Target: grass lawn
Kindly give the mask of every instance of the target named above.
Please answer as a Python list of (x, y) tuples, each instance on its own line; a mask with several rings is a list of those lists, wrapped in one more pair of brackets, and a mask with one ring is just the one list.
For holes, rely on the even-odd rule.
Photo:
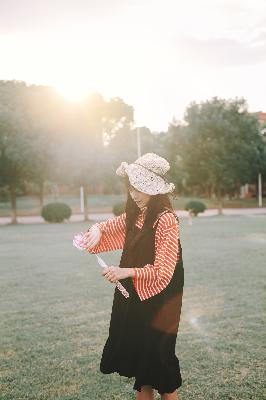
[[(113, 296), (114, 286), (102, 277), (93, 255), (77, 251), (72, 245), (73, 234), (85, 229), (84, 223), (6, 226), (0, 228), (1, 279), (0, 285), (0, 400), (43, 400), (48, 399), (55, 400), (135, 399), (136, 392), (132, 389), (134, 381), (116, 374), (104, 375), (98, 370), (103, 347), (107, 338)], [(264, 399), (265, 365), (265, 300), (266, 216), (262, 215), (247, 216), (219, 216), (194, 219), (193, 225), (189, 227), (187, 219), (181, 220), (181, 236), (184, 254), (185, 280), (184, 299), (176, 352), (180, 360), (183, 384), (179, 391), (181, 399), (212, 400)], [(121, 255), (121, 251), (102, 254), (105, 260), (116, 265)]]
[[(125, 195), (121, 194), (122, 195), (88, 195), (88, 202), (89, 212), (112, 212), (113, 205), (126, 199)], [(19, 196), (17, 199), (17, 215), (19, 216), (40, 215), (40, 210), (38, 198), (29, 196)], [(258, 201), (255, 197), (250, 199), (244, 199), (224, 200), (224, 208), (241, 208), (258, 207)], [(73, 214), (80, 213), (80, 199), (76, 196), (61, 195), (58, 199), (58, 201), (68, 204), (71, 208)], [(10, 201), (0, 201), (0, 217), (6, 217), (11, 215), (11, 206)], [(172, 201), (175, 209), (184, 209), (187, 202), (193, 198), (190, 197), (181, 197)], [(203, 201), (208, 209), (213, 208), (217, 208), (218, 206), (217, 200), (213, 199), (203, 198), (198, 200)], [(44, 205), (57, 200), (52, 196), (46, 196), (44, 200)], [(264, 196), (262, 205), (266, 208), (266, 199)]]

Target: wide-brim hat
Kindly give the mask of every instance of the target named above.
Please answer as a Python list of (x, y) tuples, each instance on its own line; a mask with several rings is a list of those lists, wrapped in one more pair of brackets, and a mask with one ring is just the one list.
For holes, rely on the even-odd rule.
[(172, 183), (167, 181), (164, 176), (170, 168), (168, 161), (154, 153), (146, 153), (134, 162), (130, 164), (126, 162), (122, 162), (116, 171), (116, 174), (122, 177), (128, 176), (130, 184), (135, 188), (140, 191), (147, 194), (151, 195), (171, 193), (175, 190), (175, 185)]

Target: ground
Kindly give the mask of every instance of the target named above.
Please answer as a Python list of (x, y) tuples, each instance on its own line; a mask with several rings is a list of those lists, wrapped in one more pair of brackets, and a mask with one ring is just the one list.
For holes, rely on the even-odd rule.
[[(126, 199), (125, 195), (96, 195), (88, 194), (88, 203), (89, 213), (108, 213), (112, 212), (113, 206), (118, 203)], [(17, 216), (38, 216), (41, 214), (39, 204), (38, 196), (17, 196)], [(62, 195), (58, 199), (55, 197), (47, 194), (44, 199), (44, 204), (46, 204), (57, 201), (64, 202), (70, 206), (73, 214), (80, 213), (80, 199), (78, 193), (76, 196), (72, 195)], [(224, 200), (224, 208), (254, 208), (258, 207), (258, 200), (254, 197), (249, 199), (242, 199)], [(1, 198), (0, 205), (0, 217), (11, 217), (11, 207), (10, 200), (6, 199), (5, 201)], [(194, 198), (181, 196), (172, 201), (174, 208), (178, 210), (184, 210), (186, 203)], [(219, 206), (216, 199), (202, 198), (197, 200), (203, 201), (208, 209), (215, 209)], [(266, 208), (266, 199), (264, 196), (262, 206)]]
[[(94, 256), (77, 250), (72, 245), (72, 236), (88, 227), (83, 223), (65, 224), (38, 224), (0, 227), (1, 280), (0, 285), (0, 400), (58, 400), (135, 399), (133, 388), (134, 379), (121, 378), (118, 374), (104, 375), (99, 372), (100, 358), (108, 333), (114, 286), (103, 277)], [(183, 307), (176, 349), (180, 361), (183, 385), (179, 392), (181, 399), (214, 400), (230, 400), (263, 399), (265, 344), (264, 335), (265, 317), (264, 310), (266, 238), (266, 215), (244, 215), (240, 216), (219, 216), (204, 218), (195, 218), (191, 227), (186, 219), (181, 219), (181, 239), (184, 254), (185, 284)], [(101, 254), (105, 261), (114, 265), (118, 264), (121, 251)]]

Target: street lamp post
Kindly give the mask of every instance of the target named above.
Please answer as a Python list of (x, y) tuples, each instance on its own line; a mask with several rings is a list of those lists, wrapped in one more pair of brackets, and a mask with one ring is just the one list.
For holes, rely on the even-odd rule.
[(262, 177), (260, 172), (258, 175), (258, 203), (259, 207), (262, 207)]
[[(258, 175), (258, 203), (259, 207), (262, 207), (262, 175), (260, 172)], [(265, 128), (261, 130), (261, 133), (264, 138), (266, 137), (266, 128)]]
[(141, 157), (141, 146), (140, 133), (140, 129), (138, 126), (137, 131), (137, 152), (138, 158)]
[(81, 213), (84, 213), (84, 187), (82, 186), (80, 186), (80, 209)]

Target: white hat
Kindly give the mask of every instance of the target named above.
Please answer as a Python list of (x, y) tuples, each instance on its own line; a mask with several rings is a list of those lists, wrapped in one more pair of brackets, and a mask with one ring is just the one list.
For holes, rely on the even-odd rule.
[(120, 166), (116, 169), (116, 174), (122, 177), (128, 176), (131, 185), (138, 190), (144, 193), (151, 195), (170, 193), (175, 190), (175, 184), (167, 182), (165, 178), (163, 177), (170, 168), (168, 161), (154, 153), (146, 153), (134, 162), (130, 164), (126, 162), (122, 162)]

